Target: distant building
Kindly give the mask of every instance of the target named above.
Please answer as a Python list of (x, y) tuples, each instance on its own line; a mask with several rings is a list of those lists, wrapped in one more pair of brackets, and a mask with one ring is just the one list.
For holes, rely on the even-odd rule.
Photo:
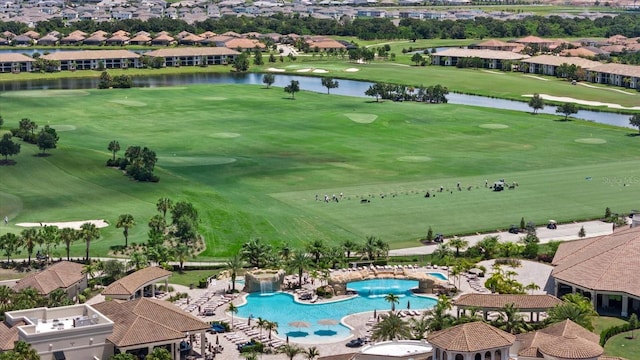
[(77, 263), (66, 261), (62, 261), (48, 267), (42, 271), (31, 274), (20, 280), (13, 286), (13, 290), (18, 291), (29, 287), (34, 289), (41, 295), (47, 296), (52, 292), (59, 289), (64, 290), (71, 299), (75, 299), (87, 286), (87, 279), (86, 275), (82, 273), (83, 265)]
[(515, 342), (516, 336), (482, 322), (478, 321), (459, 325), (439, 331), (430, 333), (427, 337), (427, 341), (433, 346), (434, 350), (433, 360), (453, 360), (473, 359), (510, 360), (510, 349)]
[(449, 48), (432, 54), (432, 64), (436, 65), (451, 66), (456, 66), (460, 59), (465, 58), (478, 58), (482, 60), (482, 67), (492, 69), (502, 69), (505, 62), (510, 61), (515, 61), (528, 58), (528, 55), (520, 54), (509, 51), (500, 51), (480, 49)]
[(32, 64), (35, 60), (23, 54), (11, 53), (0, 53), (0, 73), (21, 72), (28, 72), (32, 71)]
[(224, 47), (192, 47), (190, 48), (169, 48), (156, 50), (146, 53), (147, 56), (154, 58), (163, 58), (165, 62), (164, 66), (170, 67), (175, 66), (188, 66), (211, 65), (215, 65), (228, 64), (234, 61), (236, 56), (241, 53)]

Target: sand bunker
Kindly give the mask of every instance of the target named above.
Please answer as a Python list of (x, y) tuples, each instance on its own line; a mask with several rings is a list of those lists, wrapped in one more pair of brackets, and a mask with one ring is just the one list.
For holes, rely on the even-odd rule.
[(348, 72), (356, 72), (360, 70), (357, 68), (348, 68), (343, 71)]
[(6, 92), (0, 95), (4, 97), (25, 98), (53, 97), (63, 97), (84, 96), (89, 95), (89, 92), (82, 90), (30, 90), (26, 91), (14, 91)]
[(214, 97), (203, 97), (204, 100), (216, 101), (220, 101), (227, 100), (227, 98), (225, 97), (218, 97), (212, 96)]
[(479, 127), (489, 129), (505, 129), (510, 127), (508, 125), (500, 124), (494, 124), (488, 123), (490, 124), (483, 124), (479, 125)]
[(305, 68), (303, 69), (296, 70), (296, 72), (300, 73), (309, 72), (312, 70), (308, 68)]
[(482, 72), (498, 75), (503, 75), (506, 73), (501, 72), (486, 70), (481, 70)]
[(397, 160), (404, 162), (424, 162), (432, 160), (430, 157), (426, 156), (401, 156), (403, 157), (398, 157)]
[(50, 125), (50, 127), (54, 129), (58, 132), (71, 131), (76, 130), (76, 126), (72, 125)]
[(373, 114), (359, 113), (346, 113), (344, 115), (354, 122), (367, 124), (373, 122), (377, 119), (377, 115)]
[(323, 69), (315, 69), (311, 72), (316, 73), (328, 73), (328, 71)]
[(272, 68), (268, 68), (267, 71), (272, 72), (286, 72), (286, 70), (285, 69), (281, 69), (270, 67)]
[(216, 133), (208, 135), (211, 137), (218, 138), (234, 138), (242, 136), (240, 135), (242, 134), (227, 132), (219, 132), (221, 133)]
[(163, 86), (156, 86), (154, 87), (148, 87), (138, 88), (141, 90), (155, 91), (162, 90), (183, 90), (187, 89), (187, 87), (183, 87)]
[(603, 90), (607, 90), (616, 92), (627, 95), (634, 95), (636, 94), (632, 93), (619, 89), (609, 88), (596, 86), (580, 82), (578, 85), (590, 88), (598, 89)]
[(608, 142), (604, 139), (598, 138), (581, 138), (579, 139), (575, 139), (574, 141), (579, 143), (588, 144), (604, 144)]
[[(561, 97), (544, 94), (539, 94), (542, 99), (560, 102), (569, 102), (583, 105), (594, 106), (602, 106), (610, 108), (619, 109), (636, 110), (640, 110), (640, 106), (626, 107), (622, 106), (618, 104), (608, 103), (593, 101), (582, 100), (569, 97)], [(521, 95), (524, 97), (532, 97), (533, 95), (528, 94), (526, 95)]]
[(111, 100), (108, 102), (122, 105), (136, 107), (143, 107), (147, 105), (146, 103), (138, 101), (125, 99), (123, 100)]
[(549, 81), (549, 79), (543, 78), (538, 76), (530, 75), (523, 75), (523, 76), (539, 80), (545, 81)]
[(195, 157), (173, 156), (158, 156), (158, 165), (162, 166), (173, 167), (182, 167), (199, 166), (222, 165), (232, 163), (236, 161), (236, 158), (218, 157)]
[(90, 223), (94, 224), (98, 228), (104, 228), (110, 225), (104, 220), (85, 220), (83, 221), (59, 222), (49, 222), (27, 223), (19, 223), (15, 225), (22, 227), (30, 227), (51, 226), (55, 226), (61, 229), (64, 228), (71, 228), (76, 230), (80, 230), (82, 225), (85, 223)]

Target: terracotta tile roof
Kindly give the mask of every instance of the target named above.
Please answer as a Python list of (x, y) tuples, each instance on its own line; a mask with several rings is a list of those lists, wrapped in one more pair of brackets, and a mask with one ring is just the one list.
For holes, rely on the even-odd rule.
[(5, 322), (0, 322), (0, 350), (5, 351), (13, 349), (15, 344), (19, 339), (18, 331), (18, 327), (22, 326), (27, 324), (23, 321), (18, 321), (14, 326), (8, 327)]
[(604, 352), (603, 348), (598, 344), (574, 335), (560, 337), (540, 345), (539, 350), (544, 355), (565, 359), (591, 359), (602, 355)]
[(511, 346), (515, 341), (516, 336), (503, 331), (483, 322), (472, 322), (455, 326), (447, 329), (432, 333), (427, 336), (427, 341), (434, 346), (447, 351), (473, 352)]
[(157, 42), (161, 41), (170, 42), (175, 41), (175, 39), (169, 35), (167, 34), (159, 34), (152, 40)]
[(102, 42), (106, 40), (107, 39), (105, 35), (99, 34), (94, 34), (84, 40), (86, 42)]
[(62, 42), (77, 42), (81, 41), (85, 39), (85, 37), (79, 34), (72, 34), (74, 33), (68, 35), (68, 36), (61, 39)]
[(114, 282), (102, 291), (102, 294), (107, 296), (120, 295), (126, 295), (130, 296), (132, 295), (143, 286), (153, 282), (171, 276), (171, 272), (156, 266), (141, 269), (121, 279)]
[(133, 42), (149, 42), (152, 40), (148, 35), (140, 34), (135, 36), (128, 41)]
[(32, 30), (30, 30), (26, 32), (21, 35), (27, 36), (33, 39), (37, 39), (36, 40), (40, 37), (40, 34)]
[(237, 38), (233, 38), (228, 40), (224, 43), (225, 47), (232, 49), (238, 49), (236, 48), (245, 49), (255, 49), (256, 47), (261, 48), (265, 48), (265, 45), (256, 40), (252, 39)]
[(506, 47), (514, 47), (517, 45), (516, 44), (504, 42), (499, 40), (493, 39), (491, 39), (475, 45), (477, 46), (475, 47), (501, 47), (499, 48)]
[(199, 42), (205, 39), (195, 34), (188, 34), (180, 39), (181, 42)]
[(476, 307), (488, 309), (500, 309), (509, 304), (514, 304), (517, 309), (524, 310), (531, 310), (538, 309), (543, 310), (552, 308), (556, 305), (562, 303), (562, 301), (554, 296), (545, 294), (543, 295), (521, 295), (499, 294), (466, 294), (461, 296), (453, 302), (453, 305), (465, 307)]
[(529, 36), (522, 38), (515, 41), (515, 42), (525, 44), (543, 44), (552, 43), (555, 41), (554, 40), (539, 38), (541, 37), (532, 36)]
[(17, 53), (0, 53), (0, 63), (13, 62), (32, 62), (35, 60), (25, 55)]
[(569, 65), (575, 65), (581, 67), (585, 69), (589, 69), (597, 66), (602, 65), (602, 63), (578, 57), (570, 57), (547, 55), (541, 55), (520, 61), (526, 63), (530, 63), (541, 64), (546, 65), (559, 66), (565, 63)]
[(329, 39), (330, 40), (314, 41), (310, 42), (310, 47), (313, 48), (317, 47), (320, 49), (343, 49), (347, 47), (338, 41)]
[(638, 269), (638, 259), (640, 259), (640, 228), (636, 227), (619, 231), (609, 235), (570, 242), (562, 243), (552, 262), (556, 266), (552, 271), (552, 275), (555, 279), (597, 291), (607, 291), (624, 292), (634, 296), (640, 296), (640, 273)]
[(221, 35), (233, 37), (239, 38), (243, 36), (242, 35), (238, 33), (232, 31), (228, 31), (222, 34)]
[(91, 36), (99, 35), (103, 37), (107, 37), (105, 36), (109, 34), (108, 33), (102, 30), (98, 30), (96, 31), (92, 33), (91, 32)]
[(66, 289), (81, 281), (86, 277), (82, 273), (83, 265), (77, 263), (65, 261), (61, 261), (53, 265), (42, 271), (31, 274), (17, 282), (13, 289), (16, 291), (30, 287), (36, 290), (41, 294), (46, 295), (57, 289)]
[(528, 55), (515, 53), (511, 51), (501, 51), (485, 49), (471, 49), (455, 48), (452, 48), (437, 52), (433, 55), (439, 56), (454, 57), (478, 57), (484, 59), (514, 60), (518, 60), (528, 58), (530, 57)]
[(625, 76), (636, 77), (640, 77), (640, 66), (632, 65), (621, 64), (611, 63), (603, 64), (593, 68), (589, 69), (591, 71), (612, 74)]
[(572, 49), (568, 49), (561, 51), (560, 55), (563, 56), (584, 57), (593, 57), (597, 55), (597, 53), (589, 49), (582, 47), (578, 48)]
[(132, 59), (139, 58), (142, 56), (127, 50), (85, 50), (83, 51), (72, 51), (56, 52), (41, 56), (43, 59), (63, 61), (74, 60), (90, 60), (113, 59)]
[(136, 300), (125, 302), (109, 301), (93, 305), (95, 309), (106, 316), (114, 322), (114, 331), (107, 339), (118, 347), (137, 345), (165, 341), (178, 340), (184, 338), (186, 332), (196, 332), (208, 329), (209, 325), (172, 304), (165, 301), (154, 299), (142, 298)]
[(563, 336), (578, 336), (594, 343), (599, 343), (600, 337), (596, 334), (586, 329), (572, 321), (567, 319), (563, 321), (546, 327), (538, 331), (546, 334), (558, 337)]

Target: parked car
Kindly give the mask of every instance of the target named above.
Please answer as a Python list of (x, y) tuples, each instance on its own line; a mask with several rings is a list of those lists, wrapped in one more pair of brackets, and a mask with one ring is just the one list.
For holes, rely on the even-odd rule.
[(364, 345), (364, 339), (360, 338), (359, 338), (349, 341), (346, 345), (346, 346), (351, 348), (360, 347)]
[(213, 333), (223, 333), (227, 330), (226, 329), (223, 325), (217, 323), (213, 323), (208, 331), (208, 332)]

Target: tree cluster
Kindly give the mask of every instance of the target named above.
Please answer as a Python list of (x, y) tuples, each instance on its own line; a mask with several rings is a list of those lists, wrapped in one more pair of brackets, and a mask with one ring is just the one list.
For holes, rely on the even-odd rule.
[(439, 84), (426, 87), (422, 86), (422, 85), (417, 88), (401, 85), (381, 83), (377, 82), (369, 87), (365, 92), (365, 95), (375, 97), (377, 102), (380, 99), (390, 99), (396, 101), (414, 101), (434, 104), (447, 103), (447, 99), (446, 96), (449, 92), (448, 88)]
[(113, 77), (106, 71), (103, 71), (100, 76), (98, 87), (98, 89), (121, 88), (130, 88), (133, 86), (133, 82), (131, 76), (125, 74)]
[(38, 127), (36, 123), (28, 118), (24, 118), (20, 120), (18, 128), (10, 129), (13, 136), (20, 138), (27, 143), (36, 144), (41, 151), (42, 154), (46, 154), (46, 150), (56, 148), (59, 137), (55, 129), (46, 124), (37, 134), (35, 131)]
[(12, 135), (9, 133), (5, 133), (0, 140), (0, 155), (4, 156), (4, 162), (5, 164), (9, 163), (8, 156), (13, 156), (19, 154), (20, 150), (20, 145), (12, 140)]
[(114, 140), (109, 143), (107, 149), (112, 152), (112, 158), (107, 160), (107, 166), (114, 167), (118, 167), (122, 170), (124, 170), (127, 175), (138, 181), (145, 182), (158, 182), (159, 178), (153, 172), (157, 159), (156, 153), (147, 147), (133, 146), (128, 147), (124, 154), (124, 158), (116, 158), (116, 153), (121, 149), (118, 141)]

